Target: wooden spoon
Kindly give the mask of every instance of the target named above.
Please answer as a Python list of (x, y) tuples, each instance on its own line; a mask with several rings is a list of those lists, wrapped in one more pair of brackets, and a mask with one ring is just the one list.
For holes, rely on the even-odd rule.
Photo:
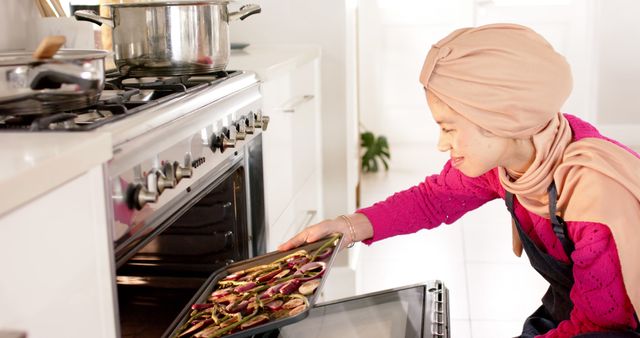
[(42, 18), (47, 16), (47, 14), (40, 0), (34, 0), (36, 7), (38, 10)]
[(50, 3), (46, 0), (36, 0), (40, 2), (40, 5), (43, 10), (45, 14), (45, 17), (57, 17), (57, 15), (55, 11), (52, 7)]
[(58, 17), (66, 17), (66, 13), (65, 13), (64, 9), (58, 0), (49, 0), (54, 9), (55, 10)]
[(64, 44), (66, 40), (64, 36), (48, 36), (43, 38), (39, 45), (34, 52), (32, 56), (36, 59), (45, 59), (52, 58), (57, 52)]

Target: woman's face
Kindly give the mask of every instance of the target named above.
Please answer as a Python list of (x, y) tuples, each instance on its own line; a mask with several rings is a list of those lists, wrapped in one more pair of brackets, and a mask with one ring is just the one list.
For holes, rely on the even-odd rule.
[(511, 154), (513, 140), (496, 136), (478, 126), (456, 112), (426, 89), (428, 104), (434, 119), (440, 125), (440, 132), (438, 144), (438, 150), (450, 153), (452, 165), (468, 177), (477, 177), (499, 166), (505, 166)]

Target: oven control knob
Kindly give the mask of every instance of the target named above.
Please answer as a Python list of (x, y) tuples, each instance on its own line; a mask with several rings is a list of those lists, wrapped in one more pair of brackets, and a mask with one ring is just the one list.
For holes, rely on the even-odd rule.
[(255, 126), (251, 118), (244, 118), (245, 130), (246, 134), (254, 134), (255, 130)]
[(266, 131), (267, 129), (268, 123), (269, 125), (270, 117), (268, 116), (261, 116), (262, 123), (262, 127), (263, 131)]
[(233, 136), (232, 138), (231, 130), (226, 127), (223, 127), (221, 130), (221, 134), (225, 135), (227, 139), (232, 140), (234, 140)]
[(224, 130), (220, 134), (216, 135), (215, 132), (212, 136), (210, 149), (214, 152), (218, 149), (223, 153), (226, 149), (235, 147), (236, 141), (237, 140), (231, 139), (225, 134)]
[(241, 121), (235, 123), (235, 131), (236, 129), (235, 136), (236, 140), (243, 140), (245, 139), (247, 134), (246, 131), (246, 126), (243, 120), (239, 120)]
[(145, 187), (141, 184), (129, 184), (127, 191), (127, 195), (126, 200), (128, 208), (133, 210), (134, 209), (140, 210), (148, 203), (152, 203), (156, 202), (158, 198), (158, 194), (154, 191), (150, 191)]
[(267, 116), (262, 116), (262, 113), (260, 112), (256, 115), (254, 115), (254, 124), (256, 128), (260, 128), (264, 130), (262, 131), (266, 131), (270, 118)]
[(182, 167), (178, 161), (175, 161), (173, 164), (174, 171), (176, 180), (179, 182), (182, 178), (190, 178), (192, 175), (193, 171), (192, 167), (188, 166), (189, 167)]
[(160, 194), (166, 189), (171, 189), (175, 187), (177, 183), (173, 165), (169, 163), (167, 163), (163, 166), (163, 170), (157, 174), (157, 189)]

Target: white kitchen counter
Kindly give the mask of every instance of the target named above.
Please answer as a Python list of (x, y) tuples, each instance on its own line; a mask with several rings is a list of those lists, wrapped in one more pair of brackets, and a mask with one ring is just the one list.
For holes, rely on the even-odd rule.
[(233, 70), (250, 70), (256, 72), (261, 80), (265, 81), (278, 75), (284, 73), (289, 72), (299, 66), (308, 62), (321, 55), (321, 48), (317, 45), (287, 45), (265, 44), (253, 44), (241, 50), (232, 50), (229, 63), (226, 69)]
[(4, 164), (0, 167), (0, 216), (9, 211), (47, 192), (101, 164), (108, 161), (112, 156), (112, 149), (111, 138), (109, 134), (92, 132), (65, 133), (59, 132), (47, 132), (27, 133), (18, 132), (0, 134), (0, 156)]

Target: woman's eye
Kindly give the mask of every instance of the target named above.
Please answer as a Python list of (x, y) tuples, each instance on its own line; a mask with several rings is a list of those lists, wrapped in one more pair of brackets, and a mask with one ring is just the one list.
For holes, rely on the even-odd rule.
[(441, 131), (444, 133), (448, 133), (454, 130), (451, 129), (441, 128)]

